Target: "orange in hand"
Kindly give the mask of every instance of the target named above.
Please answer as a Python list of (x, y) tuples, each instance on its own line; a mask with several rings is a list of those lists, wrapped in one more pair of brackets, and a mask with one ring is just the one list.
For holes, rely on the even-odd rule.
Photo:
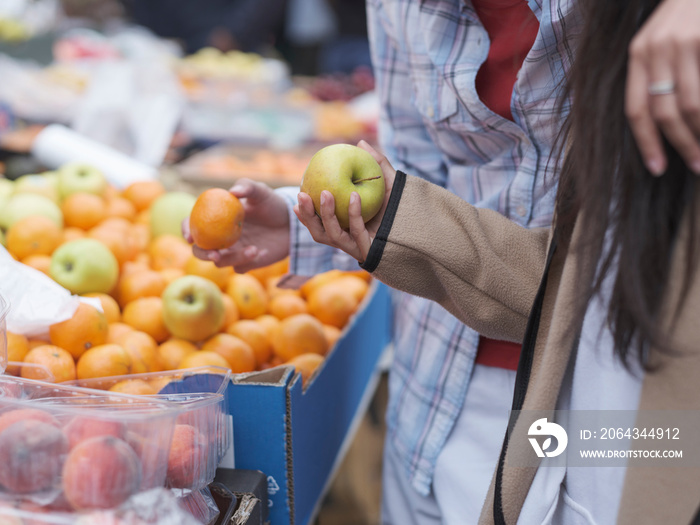
[(220, 188), (212, 188), (205, 191), (198, 197), (190, 214), (190, 231), (195, 244), (204, 250), (218, 250), (230, 247), (239, 239), (242, 230), (244, 217), (244, 208), (238, 199), (228, 191)]

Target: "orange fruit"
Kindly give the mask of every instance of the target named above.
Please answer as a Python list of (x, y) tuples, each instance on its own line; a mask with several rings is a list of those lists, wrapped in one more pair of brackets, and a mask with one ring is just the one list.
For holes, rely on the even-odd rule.
[(128, 353), (122, 346), (115, 344), (104, 344), (88, 349), (78, 360), (76, 370), (78, 379), (86, 379), (111, 376), (125, 375), (131, 373), (131, 359)]
[(280, 324), (280, 320), (276, 317), (272, 315), (268, 314), (263, 315), (258, 317), (254, 320), (262, 326), (266, 333), (268, 340), (272, 341), (272, 336), (274, 332)]
[(139, 212), (147, 209), (157, 197), (165, 193), (165, 189), (162, 183), (158, 181), (137, 181), (126, 187), (122, 193), (122, 197), (123, 197), (130, 201)]
[(289, 257), (286, 258), (266, 266), (250, 270), (246, 273), (255, 277), (264, 285), (267, 283), (270, 278), (279, 277), (289, 272)]
[(123, 348), (130, 357), (131, 367), (131, 373), (139, 373), (158, 372), (163, 370), (159, 357), (158, 346), (155, 340), (145, 332), (134, 330), (123, 335), (119, 338), (117, 344)]
[(88, 193), (77, 192), (70, 195), (63, 200), (61, 207), (63, 213), (65, 226), (79, 228), (83, 230), (88, 230), (94, 227), (101, 222), (107, 217), (107, 209), (105, 200), (100, 196)]
[[(62, 348), (52, 345), (44, 345), (36, 347), (29, 351), (25, 357), (24, 362), (43, 366), (53, 374), (56, 382), (70, 381), (76, 379), (76, 368), (75, 361), (72, 355)], [(21, 372), (23, 377), (31, 379), (42, 379), (46, 377), (42, 374), (39, 374), (34, 370), (30, 368), (22, 368)]]
[(224, 319), (223, 328), (227, 327), (231, 324), (239, 320), (240, 317), (238, 311), (236, 304), (230, 296), (226, 294), (222, 294), (222, 299), (224, 306)]
[(316, 370), (323, 362), (325, 358), (324, 356), (314, 353), (307, 353), (305, 354), (301, 354), (289, 360), (286, 364), (294, 366), (297, 372), (301, 374), (303, 387), (307, 385), (311, 377)]
[(165, 386), (171, 382), (172, 378), (165, 376), (160, 377), (156, 377), (149, 379), (148, 383), (157, 393), (161, 391)]
[(370, 283), (372, 279), (372, 275), (368, 272), (366, 270), (360, 269), (361, 270), (347, 271), (343, 273), (347, 274), (352, 275), (359, 277), (364, 280), (368, 283)]
[(109, 217), (120, 217), (132, 222), (136, 217), (137, 211), (133, 204), (129, 200), (119, 197), (114, 197), (106, 201), (106, 215)]
[[(22, 362), (27, 354), (30, 350), (28, 340), (24, 335), (13, 333), (8, 331), (6, 334), (7, 338), (7, 360), (14, 362)], [(8, 366), (6, 370), (7, 373), (13, 375), (19, 375), (20, 370), (19, 366)]]
[(50, 270), (51, 258), (49, 255), (32, 255), (21, 260), (22, 263), (44, 273), (44, 274), (49, 275)]
[(30, 350), (38, 346), (49, 344), (49, 342), (44, 340), (36, 339), (28, 339), (28, 346)]
[(272, 354), (272, 345), (268, 337), (265, 327), (261, 324), (254, 320), (240, 320), (227, 326), (226, 333), (236, 336), (246, 342), (252, 349), (254, 353), (257, 366), (269, 360)]
[(116, 344), (122, 335), (135, 330), (130, 326), (121, 322), (112, 322), (114, 323), (109, 323), (108, 328), (107, 343)]
[(333, 284), (344, 288), (346, 292), (355, 297), (358, 303), (362, 301), (366, 294), (369, 288), (368, 282), (359, 276), (347, 273), (334, 281)]
[(316, 353), (324, 356), (328, 349), (328, 343), (325, 336), (322, 323), (314, 317), (308, 314), (297, 314), (281, 321), (272, 338), (273, 352), (285, 362), (298, 355), (306, 353)]
[(99, 299), (103, 309), (103, 312), (108, 323), (120, 322), (121, 318), (121, 313), (120, 308), (116, 300), (111, 296), (104, 293), (94, 292), (92, 293), (84, 294), (84, 296)]
[(276, 295), (270, 299), (268, 306), (268, 312), (279, 319), (283, 319), (298, 314), (308, 312), (308, 308), (305, 300), (298, 295), (282, 293)]
[(234, 272), (233, 268), (229, 266), (220, 268), (215, 265), (212, 261), (205, 261), (193, 255), (191, 255), (185, 265), (184, 270), (187, 275), (197, 275), (208, 279), (215, 283), (220, 289), (224, 290)]
[(308, 311), (323, 323), (342, 328), (346, 325), (349, 319), (356, 310), (359, 303), (358, 299), (343, 287), (341, 283), (333, 282), (314, 289), (308, 298)]
[(129, 220), (122, 217), (107, 217), (95, 227), (111, 229), (115, 229), (121, 232), (128, 232), (132, 225)]
[(121, 196), (120, 195), (120, 190), (118, 189), (114, 186), (110, 184), (108, 184), (105, 189), (102, 195), (107, 200)]
[(147, 297), (160, 297), (167, 285), (166, 279), (161, 273), (151, 270), (143, 270), (130, 273), (122, 277), (119, 281), (117, 287), (117, 295), (120, 306), (124, 307), (129, 303), (137, 299)]
[[(144, 253), (148, 248), (150, 241), (150, 230), (148, 226), (143, 224), (133, 224), (130, 228), (128, 234), (131, 238), (139, 254), (148, 255)], [(139, 259), (138, 255), (135, 260)]]
[(153, 395), (159, 392), (151, 385), (147, 382), (141, 379), (131, 379), (118, 382), (108, 389), (110, 390), (108, 391), (126, 394), (137, 395)]
[(34, 215), (23, 218), (12, 225), (7, 231), (5, 244), (9, 252), (13, 254), (18, 261), (34, 255), (50, 255), (61, 243), (63, 239), (61, 229), (51, 220), (46, 217), (37, 215)]
[(129, 261), (133, 260), (137, 253), (136, 247), (132, 242), (127, 234), (127, 232), (115, 227), (99, 226), (89, 230), (88, 237), (98, 240), (106, 246), (115, 256), (120, 266)]
[(151, 269), (148, 263), (141, 260), (136, 260), (132, 261), (128, 261), (121, 266), (120, 273), (120, 279), (138, 272), (151, 270)]
[(165, 370), (172, 370), (177, 369), (179, 364), (183, 359), (187, 355), (198, 351), (198, 348), (192, 343), (183, 339), (172, 338), (160, 344), (158, 348), (158, 354), (162, 365)]
[(149, 233), (150, 231), (150, 212), (148, 208), (137, 213), (137, 215), (134, 221), (135, 224), (139, 224), (147, 226), (149, 226)]
[(53, 324), (49, 328), (49, 334), (51, 343), (68, 351), (76, 360), (86, 351), (93, 347), (106, 343), (108, 332), (108, 324), (104, 314), (88, 304), (80, 303), (72, 317), (65, 321)]
[(278, 282), (282, 279), (283, 276), (271, 276), (273, 277), (268, 277), (264, 284), (264, 285), (269, 297), (271, 298), (277, 295), (283, 294), (294, 295), (301, 297), (301, 292), (297, 289), (283, 288), (277, 286)]
[(122, 315), (123, 322), (138, 330), (146, 333), (159, 343), (164, 341), (170, 337), (170, 333), (163, 320), (163, 303), (161, 297), (144, 297), (133, 300), (125, 305)]
[(257, 279), (250, 275), (244, 274), (234, 274), (229, 280), (225, 292), (234, 300), (239, 312), (240, 318), (245, 319), (253, 319), (266, 313), (268, 300), (267, 294), (261, 283)]
[(194, 368), (210, 366), (219, 367), (227, 369), (231, 369), (228, 362), (224, 357), (217, 353), (212, 351), (197, 351), (199, 352), (192, 353), (185, 356), (178, 366), (178, 369)]
[(66, 227), (63, 231), (62, 239), (61, 244), (74, 240), (86, 237), (86, 232), (80, 228), (74, 227)]
[(169, 284), (176, 279), (185, 275), (184, 270), (177, 268), (166, 268), (157, 271), (165, 278), (166, 284)]
[(222, 356), (228, 363), (229, 367), (233, 373), (240, 373), (254, 371), (256, 367), (256, 361), (255, 354), (250, 345), (238, 337), (225, 333), (220, 333), (209, 338), (202, 346), (201, 352), (213, 352)]
[(148, 254), (150, 255), (151, 265), (154, 270), (161, 270), (165, 268), (177, 268), (184, 269), (185, 265), (189, 259), (192, 253), (191, 248), (183, 238), (169, 234), (164, 234), (151, 241), (148, 248)]
[(329, 349), (333, 347), (336, 343), (342, 334), (342, 331), (338, 328), (332, 325), (324, 324), (323, 327), (324, 333), (328, 342)]
[(323, 285), (331, 282), (344, 274), (339, 270), (330, 270), (330, 271), (314, 275), (299, 288), (303, 298), (308, 299), (313, 290)]
[(194, 244), (206, 250), (218, 250), (230, 247), (238, 240), (241, 234), (244, 220), (244, 208), (238, 198), (226, 190), (219, 188), (211, 188), (201, 193), (195, 202), (190, 215), (190, 231)]

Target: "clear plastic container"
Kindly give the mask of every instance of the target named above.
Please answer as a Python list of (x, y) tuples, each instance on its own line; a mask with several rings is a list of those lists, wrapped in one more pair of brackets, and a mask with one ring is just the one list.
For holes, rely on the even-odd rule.
[(10, 309), (9, 303), (0, 295), (0, 374), (5, 372), (7, 365), (7, 327), (6, 318)]
[(39, 364), (14, 361), (8, 361), (5, 374), (20, 377), (25, 377), (51, 383), (55, 383), (55, 377), (51, 371), (46, 367)]
[(232, 431), (225, 392), (230, 380), (231, 374), (229, 370), (220, 368), (220, 373), (212, 373), (212, 367), (200, 367), (190, 369), (79, 380), (74, 381), (69, 384), (96, 389), (108, 389), (128, 381), (137, 381), (142, 385), (158, 387), (157, 394), (146, 395), (143, 397), (176, 405), (181, 410), (174, 428), (165, 483), (170, 488), (197, 490), (207, 486), (214, 478), (217, 466), (230, 447), (232, 439)]
[(3, 375), (0, 379), (0, 499), (23, 501), (60, 511), (89, 510), (115, 508), (139, 491), (164, 486), (168, 467), (168, 460), (174, 427), (182, 409), (164, 400), (106, 392)]

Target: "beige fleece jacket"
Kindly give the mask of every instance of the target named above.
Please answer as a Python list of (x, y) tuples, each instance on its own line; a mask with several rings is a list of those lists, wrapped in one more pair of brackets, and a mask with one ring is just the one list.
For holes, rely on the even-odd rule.
[[(552, 234), (546, 229), (527, 230), (492, 210), (474, 208), (445, 189), (399, 172), (385, 216), (364, 265), (376, 278), (394, 288), (436, 301), (465, 323), (487, 337), (522, 342), (531, 307), (540, 283)], [(547, 282), (531, 374), (522, 410), (554, 410), (579, 327), (570, 327), (570, 317), (579, 279), (590, 277), (594, 268), (584, 266), (565, 246), (559, 246), (552, 260)], [(697, 271), (691, 280), (688, 298), (673, 327), (673, 339), (687, 350), (684, 355), (670, 357), (651, 350), (651, 360), (662, 365), (657, 372), (645, 375), (639, 409), (700, 409), (700, 278)], [(620, 525), (689, 524), (700, 503), (700, 468), (628, 468), (618, 519)], [(504, 515), (508, 524), (515, 524), (537, 469), (508, 467), (508, 458), (516, 447), (530, 445), (524, 441), (508, 445), (501, 494)], [(480, 525), (493, 524), (494, 486), (492, 482), (480, 519)], [(678, 282), (672, 281), (664, 310), (669, 313), (679, 294)], [(678, 274), (683, 254), (683, 229), (673, 264), (674, 274)], [(570, 240), (574, 246), (580, 236), (583, 221), (579, 220)], [(516, 425), (515, 432), (528, 432)], [(666, 314), (666, 327), (671, 322), (670, 316)]]

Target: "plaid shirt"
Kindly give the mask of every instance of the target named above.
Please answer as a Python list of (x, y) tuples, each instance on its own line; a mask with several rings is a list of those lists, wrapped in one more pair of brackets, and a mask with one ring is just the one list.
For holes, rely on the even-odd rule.
[[(581, 25), (573, 10), (574, 0), (529, 0), (529, 6), (540, 21), (540, 32), (518, 75), (511, 102), (513, 122), (494, 113), (482, 104), (475, 89), (475, 76), (488, 53), (489, 39), (469, 0), (367, 0), (368, 22), (377, 90), (381, 103), (379, 143), (394, 167), (441, 185), (476, 206), (494, 209), (526, 227), (548, 226), (551, 222), (555, 193), (556, 166), (549, 158), (562, 121), (558, 114), (556, 96), (572, 57), (571, 36)], [(389, 377), (388, 442), (403, 460), (408, 478), (419, 493), (429, 494), (435, 461), (462, 407), (474, 362), (479, 336), (434, 302), (396, 292), (394, 303), (394, 356)], [(355, 261), (315, 243), (292, 214), (291, 251), (291, 273), (308, 275), (334, 267), (357, 268)], [(287, 193), (291, 202), (295, 202), (295, 191)]]

